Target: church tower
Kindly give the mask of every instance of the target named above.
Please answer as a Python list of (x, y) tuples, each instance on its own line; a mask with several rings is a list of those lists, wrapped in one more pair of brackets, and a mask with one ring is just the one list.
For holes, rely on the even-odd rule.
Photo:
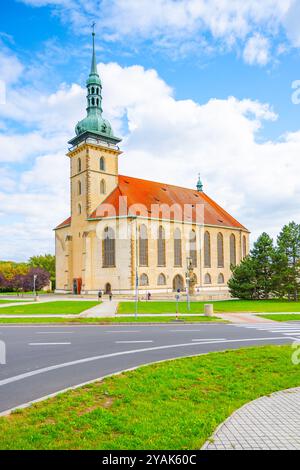
[(67, 155), (70, 159), (71, 187), (71, 209), (72, 223), (83, 223), (96, 208), (118, 185), (118, 158), (121, 153), (119, 149), (118, 144), (121, 140), (114, 135), (111, 125), (102, 115), (103, 111), (102, 106), (102, 83), (97, 70), (97, 65), (95, 47), (95, 33), (94, 30), (92, 34), (93, 42), (93, 48), (91, 70), (86, 83), (87, 91), (87, 116), (76, 125), (76, 137), (69, 142), (70, 148)]

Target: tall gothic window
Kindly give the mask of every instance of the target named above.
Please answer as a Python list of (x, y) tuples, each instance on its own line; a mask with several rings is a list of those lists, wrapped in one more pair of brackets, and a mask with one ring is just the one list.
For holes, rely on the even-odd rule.
[(210, 234), (207, 230), (204, 235), (204, 265), (206, 268), (210, 268), (211, 266), (211, 245)]
[(142, 286), (148, 286), (149, 284), (149, 280), (147, 274), (143, 274), (140, 276), (140, 280), (139, 285)]
[(174, 266), (177, 267), (181, 267), (182, 265), (182, 245), (181, 232), (179, 228), (176, 228), (174, 234)]
[(217, 255), (218, 267), (224, 267), (224, 246), (223, 235), (220, 233), (218, 233), (217, 238)]
[(81, 181), (78, 181), (78, 195), (81, 195), (82, 193), (82, 186)]
[(100, 194), (105, 194), (106, 192), (106, 185), (105, 180), (102, 179), (100, 183)]
[(114, 267), (115, 265), (115, 233), (113, 229), (109, 227), (106, 227), (104, 231), (103, 244), (103, 267)]
[(162, 272), (160, 275), (159, 273), (158, 280), (158, 285), (161, 286), (166, 285), (166, 278), (164, 274)]
[(148, 237), (147, 228), (144, 224), (140, 226), (139, 231), (139, 265), (142, 266), (148, 266)]
[(244, 259), (247, 255), (247, 247), (246, 236), (243, 236), (243, 257)]
[(81, 160), (82, 159), (78, 158), (77, 165), (78, 173), (81, 172), (82, 168)]
[(100, 160), (100, 171), (105, 171), (105, 161), (104, 157), (101, 157)]
[(161, 226), (160, 225), (158, 232), (157, 248), (158, 266), (165, 266), (166, 264), (166, 248), (165, 231), (163, 227)]
[(196, 234), (195, 230), (191, 230), (189, 240), (189, 255), (191, 259), (192, 265), (194, 267), (198, 266), (197, 265), (197, 253), (196, 244), (197, 246), (196, 239)]
[(236, 239), (234, 234), (231, 234), (230, 239), (230, 263), (232, 266), (236, 266)]

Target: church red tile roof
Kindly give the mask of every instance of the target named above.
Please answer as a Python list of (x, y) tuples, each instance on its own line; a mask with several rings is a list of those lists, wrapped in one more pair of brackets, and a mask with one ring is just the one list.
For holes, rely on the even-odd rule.
[[(95, 219), (114, 216), (121, 216), (135, 213), (137, 215), (156, 218), (155, 206), (164, 205), (170, 207), (176, 205), (183, 209), (185, 205), (190, 205), (191, 212), (183, 217), (185, 221), (196, 222), (196, 207), (198, 204), (203, 206), (204, 212), (204, 224), (237, 228), (244, 230), (248, 230), (203, 192), (199, 192), (195, 190), (157, 182), (119, 175), (118, 187), (94, 210), (89, 219)], [(174, 219), (178, 220), (172, 211), (166, 217), (161, 213), (162, 218)], [(122, 199), (127, 197), (127, 208), (122, 207)], [(135, 207), (135, 211), (130, 211), (130, 207), (134, 205), (143, 205), (143, 208)], [(71, 219), (67, 219), (59, 228), (69, 224)], [(203, 223), (203, 219), (199, 222)]]

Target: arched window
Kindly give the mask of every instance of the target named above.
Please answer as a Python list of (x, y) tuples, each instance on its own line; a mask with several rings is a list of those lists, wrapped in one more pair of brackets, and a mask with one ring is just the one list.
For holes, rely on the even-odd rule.
[(191, 230), (189, 240), (189, 255), (191, 259), (192, 266), (195, 267), (197, 266), (197, 260), (196, 239), (196, 234), (195, 230)]
[(165, 266), (166, 264), (166, 249), (165, 232), (163, 227), (161, 226), (160, 225), (158, 232), (157, 248), (158, 266)]
[(79, 157), (77, 163), (78, 173), (81, 172), (82, 168), (81, 160)]
[(204, 235), (204, 267), (209, 268), (211, 267), (211, 247), (210, 234), (207, 230)]
[(243, 236), (243, 240), (242, 244), (243, 248), (243, 257), (244, 259), (247, 255), (247, 245), (246, 236)]
[(95, 92), (95, 90), (93, 86), (91, 90), (92, 94), (96, 93)]
[(207, 284), (211, 284), (211, 277), (209, 273), (207, 273), (206, 275), (205, 273), (204, 283)]
[(148, 237), (147, 228), (144, 224), (140, 226), (139, 231), (139, 265), (142, 266), (148, 266)]
[(82, 186), (81, 181), (78, 181), (78, 195), (81, 195), (82, 193)]
[(95, 104), (95, 100), (96, 99), (92, 98), (92, 106), (96, 105)]
[(221, 272), (218, 276), (218, 284), (223, 284), (225, 283), (224, 278), (224, 276)]
[(113, 229), (109, 227), (104, 228), (103, 247), (103, 267), (114, 267), (115, 265), (115, 234)]
[(100, 160), (100, 166), (99, 164), (100, 168), (100, 171), (105, 171), (105, 161), (104, 157), (101, 157)]
[(224, 248), (223, 235), (220, 233), (218, 233), (217, 238), (217, 255), (218, 267), (224, 267)]
[(99, 88), (97, 88), (97, 89), (96, 92), (97, 90), (97, 95), (99, 95)]
[(162, 272), (160, 275), (159, 273), (158, 280), (158, 285), (161, 286), (166, 285), (166, 278), (164, 274)]
[(105, 194), (106, 192), (106, 184), (104, 179), (102, 179), (100, 183), (100, 194)]
[(82, 211), (82, 207), (81, 204), (78, 204), (78, 215), (81, 215)]
[(177, 267), (181, 267), (182, 265), (182, 245), (181, 232), (179, 228), (176, 228), (174, 232), (174, 266)]
[(97, 97), (96, 103), (97, 101), (97, 106), (99, 106), (99, 99)]
[(147, 274), (143, 274), (140, 276), (139, 285), (142, 286), (148, 286), (149, 284), (149, 280)]
[(234, 234), (231, 234), (230, 239), (230, 263), (232, 266), (236, 266), (236, 239)]

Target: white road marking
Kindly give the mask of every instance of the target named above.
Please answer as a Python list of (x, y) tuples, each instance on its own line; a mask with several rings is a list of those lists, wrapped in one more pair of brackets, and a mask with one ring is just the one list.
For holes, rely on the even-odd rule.
[(211, 342), (220, 341), (226, 341), (226, 338), (215, 338), (211, 339), (205, 338), (201, 338), (203, 339), (193, 339), (191, 340), (196, 342), (207, 341), (213, 341)]
[(106, 333), (140, 333), (140, 331), (136, 330), (129, 330), (127, 331), (123, 330), (117, 331), (118, 330), (114, 331), (106, 331)]
[(54, 332), (50, 331), (48, 332), (35, 332), (35, 334), (71, 334), (75, 332), (71, 331), (69, 332), (67, 331), (57, 331), (59, 332), (52, 331)]
[(29, 346), (41, 346), (58, 345), (71, 345), (71, 342), (48, 342), (46, 343), (29, 343)]
[(141, 343), (153, 343), (153, 340), (148, 340), (132, 341), (127, 341), (123, 340), (125, 341), (115, 341), (115, 343), (120, 344), (126, 344)]
[[(159, 346), (155, 347), (123, 351), (107, 354), (76, 360), (47, 367), (35, 370), (4, 379), (0, 381), (0, 386), (2, 386), (28, 378), (33, 376), (52, 371), (68, 367), (75, 365), (87, 363), (95, 361), (102, 359), (121, 356), (125, 355), (138, 354), (142, 352), (147, 352), (157, 350), (161, 350), (184, 347), (191, 346), (196, 346), (208, 344), (212, 344), (212, 342), (204, 342), (200, 344), (195, 342), (190, 343), (176, 344), (171, 345)], [(254, 338), (243, 339), (229, 340), (220, 340), (214, 342), (220, 344), (229, 343), (261, 341), (286, 340), (292, 338), (287, 338), (280, 336), (282, 337)]]
[(182, 330), (177, 329), (173, 330), (169, 330), (169, 332), (185, 332), (183, 333), (190, 332), (203, 332), (203, 330), (197, 329), (192, 330), (190, 329)]

